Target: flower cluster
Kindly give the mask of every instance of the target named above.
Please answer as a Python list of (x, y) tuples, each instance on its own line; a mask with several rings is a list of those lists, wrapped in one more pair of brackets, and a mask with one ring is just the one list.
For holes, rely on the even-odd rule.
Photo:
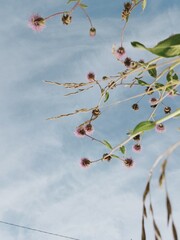
[(92, 134), (94, 130), (92, 124), (91, 123), (87, 123), (89, 124), (78, 126), (80, 127), (77, 127), (74, 133), (77, 137), (83, 137), (87, 135), (91, 135)]
[(74, 10), (78, 7), (82, 9), (89, 22), (91, 27), (90, 26), (89, 34), (92, 38), (93, 37), (96, 35), (96, 28), (93, 27), (92, 22), (89, 16), (84, 8), (80, 2), (81, 1), (74, 1), (76, 2), (74, 6), (72, 7), (70, 11), (64, 11), (55, 13), (48, 16), (44, 18), (42, 17), (38, 14), (33, 14), (29, 20), (28, 22), (28, 26), (33, 30), (37, 32), (39, 32), (43, 30), (45, 26), (45, 22), (49, 19), (59, 15), (62, 15), (61, 19), (63, 24), (65, 25), (69, 25), (71, 23), (72, 19), (72, 14)]

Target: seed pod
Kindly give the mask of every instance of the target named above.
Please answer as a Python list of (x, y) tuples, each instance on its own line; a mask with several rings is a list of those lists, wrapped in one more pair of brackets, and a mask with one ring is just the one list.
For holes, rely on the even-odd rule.
[(139, 105), (136, 103), (132, 105), (132, 109), (136, 111), (139, 110)]
[(89, 31), (89, 35), (92, 37), (94, 37), (96, 34), (96, 29), (93, 27), (91, 27)]
[(97, 108), (95, 108), (95, 110), (94, 108), (92, 112), (93, 116), (97, 116), (96, 117), (100, 115), (101, 113), (99, 109)]
[(171, 107), (165, 107), (164, 110), (165, 113), (167, 114), (171, 112)]
[(72, 16), (68, 14), (63, 14), (62, 19), (63, 24), (67, 25), (71, 23), (72, 19)]
[(109, 155), (108, 157), (108, 153), (104, 153), (106, 154), (103, 154), (103, 160), (105, 160), (110, 161), (112, 157)]

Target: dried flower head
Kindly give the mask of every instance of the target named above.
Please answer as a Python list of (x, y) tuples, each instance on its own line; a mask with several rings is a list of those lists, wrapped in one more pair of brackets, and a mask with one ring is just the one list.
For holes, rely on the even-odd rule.
[(89, 31), (89, 35), (92, 37), (94, 37), (96, 34), (96, 29), (93, 27), (91, 27)]
[(124, 9), (121, 14), (122, 20), (126, 20), (127, 21), (130, 14), (130, 11), (125, 9)]
[(63, 24), (68, 25), (70, 24), (72, 20), (72, 16), (70, 14), (66, 13), (67, 14), (63, 14), (62, 19)]
[(161, 123), (155, 126), (155, 128), (156, 132), (161, 133), (165, 132), (165, 128), (163, 124)]
[(109, 155), (107, 154), (109, 153), (105, 153), (104, 155), (103, 153), (103, 160), (110, 161), (112, 157)]
[(92, 124), (91, 123), (87, 123), (89, 124), (85, 125), (84, 129), (85, 129), (86, 134), (91, 135), (92, 134), (94, 130)]
[(124, 9), (128, 11), (130, 11), (130, 10), (132, 6), (133, 5), (129, 2), (125, 3), (124, 4)]
[(85, 131), (84, 127), (80, 126), (81, 127), (77, 127), (74, 133), (77, 137), (84, 137), (86, 135), (86, 131)]
[(93, 72), (89, 72), (87, 75), (87, 78), (89, 82), (91, 82), (95, 81), (95, 74)]
[(81, 161), (81, 163), (80, 163), (82, 167), (88, 167), (91, 163), (91, 161), (90, 160), (86, 158), (82, 158)]
[(137, 153), (141, 152), (142, 148), (140, 144), (135, 144), (134, 146), (133, 144), (132, 150)]
[(124, 165), (129, 168), (131, 168), (134, 164), (134, 160), (133, 162), (132, 158), (127, 158), (123, 160)]
[(95, 116), (96, 117), (100, 115), (101, 113), (99, 109), (97, 108), (95, 108), (95, 110), (94, 108), (92, 112), (93, 116)]
[(171, 112), (171, 107), (168, 106), (164, 108), (164, 112), (167, 114)]
[(139, 105), (136, 103), (132, 105), (132, 109), (136, 111), (139, 110)]
[(133, 69), (137, 68), (138, 64), (137, 62), (133, 61), (131, 61), (131, 66), (129, 66)]
[(144, 90), (148, 93), (146, 94), (149, 95), (153, 94), (153, 88), (149, 87), (148, 87)]
[(128, 68), (131, 67), (131, 62), (132, 62), (131, 58), (127, 57), (124, 61), (124, 65)]
[(150, 101), (151, 107), (154, 108), (157, 106), (158, 100), (155, 98), (151, 98)]
[(110, 79), (106, 76), (104, 76), (103, 75), (102, 80), (105, 80), (103, 81)]
[(43, 30), (45, 26), (45, 19), (40, 16), (41, 15), (35, 14), (33, 15), (32, 15), (28, 22), (28, 26), (33, 30), (38, 32)]
[(133, 139), (133, 140), (138, 141), (140, 141), (140, 134), (136, 135)]

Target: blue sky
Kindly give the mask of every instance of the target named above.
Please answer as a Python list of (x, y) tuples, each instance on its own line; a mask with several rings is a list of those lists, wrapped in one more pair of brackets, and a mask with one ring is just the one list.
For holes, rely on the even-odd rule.
[[(1, 23), (0, 28), (0, 76), (1, 80), (0, 97), (0, 107), (1, 111), (0, 124), (0, 157), (1, 161), (0, 174), (0, 220), (7, 221), (66, 235), (85, 240), (111, 239), (116, 240), (140, 240), (141, 226), (142, 195), (149, 170), (155, 159), (172, 144), (179, 140), (179, 133), (177, 129), (179, 125), (179, 119), (166, 123), (167, 130), (162, 136), (153, 132), (143, 137), (143, 151), (139, 155), (132, 153), (129, 146), (129, 153), (137, 162), (133, 169), (125, 169), (117, 159), (107, 163), (98, 164), (86, 169), (82, 169), (79, 163), (81, 157), (88, 157), (94, 159), (101, 157), (105, 150), (102, 146), (85, 139), (77, 139), (73, 133), (76, 127), (88, 118), (87, 114), (78, 115), (56, 121), (46, 121), (48, 117), (70, 112), (82, 107), (92, 107), (98, 100), (98, 89), (70, 97), (63, 97), (67, 92), (63, 88), (53, 85), (45, 84), (44, 80), (64, 82), (86, 82), (86, 74), (90, 71), (94, 71), (99, 80), (105, 75), (114, 75), (124, 69), (114, 58), (111, 53), (111, 48), (114, 43), (118, 45), (122, 24), (120, 17), (123, 1), (85, 1), (89, 7), (88, 11), (97, 30), (97, 36), (93, 39), (88, 36), (89, 26), (81, 11), (74, 12), (72, 24), (64, 27), (58, 17), (49, 21), (46, 28), (40, 33), (33, 32), (27, 26), (28, 19), (34, 13), (38, 13), (44, 16), (67, 8), (66, 1), (48, 0), (28, 1), (18, 1), (2, 0), (0, 12)], [(161, 0), (155, 3), (149, 1), (145, 13), (139, 9), (133, 13), (125, 37), (125, 46), (129, 55), (136, 60), (143, 58), (147, 60), (153, 55), (131, 48), (130, 41), (140, 41), (147, 45), (152, 46), (161, 40), (179, 31), (178, 21), (180, 8), (177, 1), (170, 2)], [(142, 109), (137, 113), (132, 112), (131, 107), (133, 101), (105, 110), (103, 114), (94, 124), (95, 131), (93, 135), (100, 139), (109, 139), (114, 146), (125, 139), (127, 131), (131, 129), (144, 117), (150, 115), (142, 103)], [(180, 150), (177, 150), (170, 159), (168, 167), (168, 184), (174, 212), (174, 217), (178, 230), (178, 224), (180, 217), (180, 194), (177, 190), (180, 184), (180, 169), (178, 161)], [(165, 240), (171, 239), (171, 230), (167, 231), (166, 226), (164, 191), (158, 189), (157, 178), (158, 168), (153, 183), (153, 200), (156, 207), (155, 214)], [(34, 240), (57, 239), (56, 237), (0, 225), (0, 234), (2, 240)], [(135, 94), (135, 89), (131, 92), (126, 89), (119, 89), (109, 100), (122, 99)], [(153, 233), (151, 226), (151, 218), (147, 222), (147, 231), (148, 239), (152, 239)], [(174, 110), (178, 107), (179, 100), (177, 96), (176, 101), (168, 100)]]

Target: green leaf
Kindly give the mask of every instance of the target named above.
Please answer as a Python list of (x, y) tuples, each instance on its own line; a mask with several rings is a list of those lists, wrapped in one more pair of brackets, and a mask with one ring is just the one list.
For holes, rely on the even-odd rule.
[(147, 4), (147, 0), (143, 0), (142, 5), (142, 9), (144, 10)]
[(146, 50), (146, 47), (142, 44), (138, 42), (134, 41), (135, 42), (131, 42), (131, 45), (136, 48), (141, 48)]
[(126, 150), (125, 146), (122, 146), (118, 149), (123, 153), (121, 154), (125, 154)]
[(104, 145), (108, 148), (110, 149), (114, 149), (113, 148), (109, 142), (105, 140), (103, 140)]
[(111, 157), (118, 158), (119, 160), (119, 156), (112, 154)]
[[(159, 83), (155, 83), (155, 87), (156, 89), (160, 88), (164, 86), (164, 84)], [(159, 90), (162, 91), (162, 89)]]
[(132, 46), (135, 47), (145, 49), (156, 55), (168, 58), (171, 57), (179, 56), (180, 54), (180, 34), (175, 34), (164, 40), (158, 43), (155, 47), (151, 48), (149, 48), (145, 47), (142, 43), (136, 42), (131, 42)]
[(140, 122), (134, 129), (132, 133), (133, 134), (134, 134), (145, 131), (153, 129), (155, 126), (155, 122), (153, 121), (142, 121), (144, 122)]
[(139, 85), (143, 86), (147, 86), (148, 84), (144, 81), (139, 79), (138, 82)]
[(172, 70), (169, 71), (166, 77), (166, 79), (169, 83), (172, 79), (172, 76), (174, 72), (173, 68)]
[(78, 5), (82, 8), (87, 8), (88, 6), (82, 3)]
[(174, 74), (174, 70), (173, 69), (169, 71), (166, 77), (166, 80), (169, 82), (173, 80), (179, 80), (178, 77), (178, 76), (175, 72)]
[[(153, 67), (153, 68), (149, 69), (148, 72), (150, 75), (151, 76), (155, 78), (157, 77), (157, 70), (156, 70), (156, 64), (149, 65), (149, 67)], [(153, 66), (154, 66), (154, 67)]]
[(106, 102), (109, 98), (109, 92), (106, 92), (105, 94), (105, 98), (104, 102)]

